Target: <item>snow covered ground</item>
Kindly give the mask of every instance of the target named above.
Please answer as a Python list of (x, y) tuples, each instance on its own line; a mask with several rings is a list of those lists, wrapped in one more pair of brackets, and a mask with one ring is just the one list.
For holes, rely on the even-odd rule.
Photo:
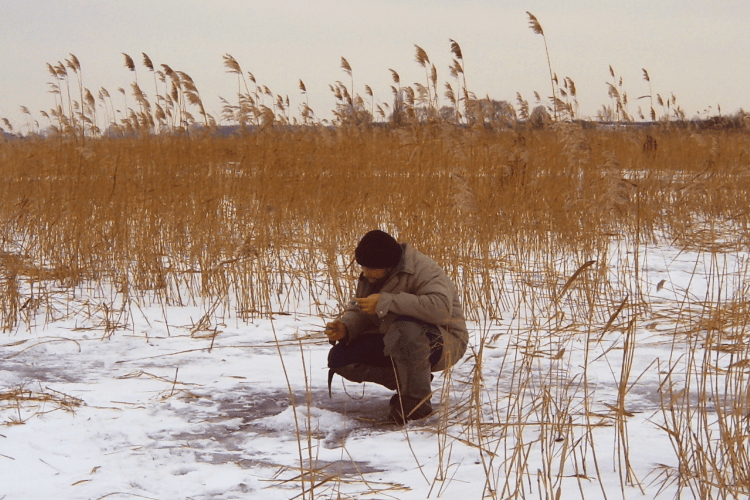
[[(529, 327), (528, 308), (522, 307), (486, 324), (472, 323), (472, 349), (451, 374), (450, 383), (439, 373), (434, 380), (436, 415), (400, 428), (384, 424), (390, 392), (375, 385), (343, 384), (338, 376), (328, 397), (326, 359), (329, 346), (321, 333), (325, 319), (310, 314), (308, 305), (247, 323), (228, 317), (208, 330), (190, 333), (205, 309), (198, 307), (132, 306), (127, 328), (108, 331), (77, 315), (0, 335), (0, 499), (89, 499), (370, 498), (374, 499), (477, 498), (505, 498), (520, 489), (519, 497), (540, 498), (541, 491), (562, 491), (561, 498), (633, 498), (673, 497), (678, 490), (659, 473), (677, 465), (675, 452), (663, 424), (663, 377), (667, 367), (683, 370), (676, 357), (694, 344), (677, 339), (678, 320), (668, 315), (689, 297), (705, 300), (712, 285), (704, 273), (712, 266), (705, 255), (668, 248), (651, 249), (642, 262), (649, 309), (638, 321), (637, 340), (625, 403), (626, 418), (614, 418), (624, 356), (625, 328), (610, 328), (599, 342), (587, 341), (585, 333), (558, 328), (554, 342), (530, 341), (528, 332), (545, 330)], [(733, 255), (723, 264), (725, 277), (744, 265), (741, 256)], [(564, 455), (566, 466), (554, 483), (544, 484), (551, 476)], [(477, 360), (481, 360), (481, 392), (474, 394)], [(524, 421), (504, 421), (503, 415), (528, 415)], [(629, 459), (631, 475), (626, 474), (623, 459)]]

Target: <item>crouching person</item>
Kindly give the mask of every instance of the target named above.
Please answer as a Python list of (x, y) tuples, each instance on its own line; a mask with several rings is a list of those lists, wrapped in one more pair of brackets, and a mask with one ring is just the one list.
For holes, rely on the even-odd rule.
[(355, 250), (355, 258), (361, 269), (355, 296), (340, 319), (326, 324), (326, 334), (333, 345), (328, 357), (329, 373), (329, 390), (333, 375), (337, 374), (350, 381), (377, 383), (397, 392), (390, 400), (390, 419), (399, 424), (425, 417), (432, 413), (431, 398), (432, 372), (441, 371), (455, 364), (465, 353), (468, 341), (468, 334), (460, 301), (455, 285), (438, 264), (406, 243), (400, 244), (390, 235), (380, 230), (373, 230), (364, 235)]

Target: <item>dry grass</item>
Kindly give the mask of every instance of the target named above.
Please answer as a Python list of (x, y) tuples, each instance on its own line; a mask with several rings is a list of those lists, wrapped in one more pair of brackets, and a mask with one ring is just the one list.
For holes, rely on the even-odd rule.
[[(747, 271), (726, 265), (726, 256), (746, 251), (748, 232), (750, 138), (745, 129), (705, 129), (667, 122), (643, 127), (613, 127), (569, 121), (536, 128), (509, 115), (487, 115), (487, 106), (467, 92), (460, 47), (452, 41), (457, 92), (448, 115), (439, 113), (434, 68), (420, 46), (416, 52), (428, 78), (422, 96), (412, 88), (394, 88), (394, 126), (376, 125), (355, 90), (352, 68), (341, 58), (351, 84), (332, 87), (337, 100), (337, 127), (320, 124), (306, 105), (296, 121), (286, 101), (244, 74), (238, 62), (227, 54), (224, 64), (238, 79), (237, 103), (226, 102), (225, 117), (240, 126), (235, 134), (220, 136), (189, 76), (163, 65), (159, 73), (144, 53), (144, 65), (155, 74), (152, 103), (134, 81), (135, 102), (124, 120), (114, 121), (114, 106), (105, 90), (98, 109), (81, 81), (77, 58), (50, 66), (56, 88), (55, 135), (0, 142), (0, 327), (6, 333), (82, 314), (105, 337), (129, 327), (132, 309), (151, 304), (174, 306), (201, 304), (206, 312), (190, 331), (195, 336), (210, 335), (230, 315), (247, 321), (309, 304), (311, 314), (331, 318), (352, 292), (351, 254), (360, 234), (378, 226), (413, 244), (443, 265), (459, 286), (468, 318), (477, 324), (466, 366), (472, 366), (468, 378), (454, 377), (438, 397), (445, 403), (436, 428), (440, 465), (431, 484), (436, 495), (452, 480), (451, 441), (476, 446), (486, 474), (485, 495), (489, 498), (565, 498), (583, 494), (583, 482), (596, 481), (609, 458), (596, 456), (597, 429), (614, 426), (613, 463), (624, 490), (644, 484), (632, 471), (628, 428), (630, 392), (643, 373), (632, 370), (646, 322), (669, 319), (673, 359), (659, 361), (661, 407), (653, 420), (671, 439), (679, 467), (664, 466), (655, 480), (677, 485), (703, 499), (746, 495), (750, 489), (747, 443), (748, 413)], [(648, 295), (654, 289), (642, 261), (653, 243), (693, 251), (710, 260), (706, 297), (685, 296), (666, 308)], [(17, 389), (0, 394), (1, 409), (21, 422), (41, 403), (69, 410), (77, 403), (67, 397)], [(315, 470), (311, 436), (299, 433), (299, 478), (304, 498), (334, 479)], [(618, 393), (609, 404), (598, 404), (588, 365), (603, 358), (611, 362)], [(554, 108), (575, 116), (567, 94), (553, 84)], [(195, 123), (190, 109), (206, 127), (187, 131)], [(135, 63), (126, 55), (126, 66), (135, 73)], [(104, 137), (102, 127), (118, 133)]]
[(33, 390), (22, 387), (7, 389), (0, 392), (0, 418), (2, 418), (2, 425), (19, 425), (36, 416), (60, 410), (74, 412), (76, 408), (82, 404), (82, 400), (47, 388), (39, 387), (39, 390)]
[[(630, 372), (641, 323), (653, 314), (640, 259), (646, 245), (659, 242), (720, 257), (741, 247), (746, 240), (748, 193), (746, 166), (748, 139), (745, 133), (686, 130), (666, 127), (611, 129), (565, 123), (544, 129), (492, 130), (437, 123), (401, 128), (274, 128), (224, 137), (209, 135), (166, 135), (91, 139), (31, 139), (0, 144), (4, 182), (0, 183), (2, 293), (0, 297), (0, 323), (7, 332), (83, 312), (90, 318), (90, 327), (108, 336), (128, 327), (131, 309), (155, 303), (167, 306), (202, 304), (207, 314), (197, 320), (192, 334), (209, 333), (229, 316), (250, 319), (309, 303), (312, 314), (330, 317), (352, 291), (350, 256), (357, 239), (367, 228), (382, 227), (415, 244), (443, 265), (461, 288), (468, 317), (479, 325), (472, 347), (473, 378), (465, 385), (457, 379), (453, 403), (436, 430), (444, 457), (433, 487), (438, 492), (450, 479), (449, 442), (455, 438), (477, 446), (487, 474), (487, 497), (525, 497), (539, 490), (551, 498), (572, 488), (569, 478), (587, 482), (596, 477), (595, 430), (602, 425), (616, 426), (615, 467), (621, 472), (623, 490), (644, 483), (630, 470), (627, 395), (637, 374)], [(673, 315), (679, 337), (691, 339), (688, 387), (671, 376), (683, 372), (684, 357), (663, 367), (663, 428), (673, 440), (681, 467), (663, 475), (707, 499), (718, 492), (747, 492), (745, 440), (747, 392), (744, 297), (708, 297), (684, 303)], [(590, 400), (587, 370), (570, 365), (579, 343), (595, 345), (610, 338), (622, 353), (617, 398), (604, 408)], [(512, 341), (494, 381), (485, 379), (485, 357), (500, 340), (495, 325), (505, 325)], [(300, 464), (306, 496), (317, 483), (304, 472), (311, 444), (301, 435)], [(742, 280), (716, 264), (713, 277), (743, 290)], [(539, 470), (527, 469), (531, 461), (545, 465)]]
[[(13, 141), (2, 144), (3, 181), (0, 186), (3, 285), (2, 324), (11, 327), (29, 298), (18, 296), (19, 281), (43, 284), (52, 280), (66, 287), (108, 280), (125, 296), (149, 291), (168, 304), (187, 304), (204, 297), (233, 297), (245, 317), (269, 311), (275, 296), (325, 291), (343, 299), (349, 277), (339, 269), (360, 232), (372, 227), (385, 227), (435, 257), (461, 284), (472, 320), (483, 314), (498, 318), (505, 307), (493, 276), (511, 262), (529, 262), (529, 254), (548, 254), (547, 271), (570, 277), (576, 269), (556, 269), (555, 256), (566, 255), (578, 266), (596, 258), (616, 240), (629, 240), (633, 247), (666, 235), (673, 244), (693, 248), (719, 228), (731, 223), (738, 243), (747, 225), (748, 182), (742, 168), (747, 144), (746, 134), (663, 130), (629, 130), (587, 129), (571, 123), (540, 131), (465, 129), (446, 124), (399, 129), (284, 129), (222, 138), (213, 136), (159, 136), (94, 140), (83, 146), (74, 141), (42, 140)], [(647, 136), (660, 146), (655, 154), (642, 152)], [(329, 270), (329, 282), (319, 283), (319, 270)]]

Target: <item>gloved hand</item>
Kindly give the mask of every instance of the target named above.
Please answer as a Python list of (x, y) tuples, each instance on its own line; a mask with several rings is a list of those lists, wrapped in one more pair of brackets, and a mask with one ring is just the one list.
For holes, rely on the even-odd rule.
[(328, 338), (329, 342), (333, 345), (339, 340), (343, 339), (346, 336), (347, 332), (345, 324), (339, 320), (335, 320), (326, 324), (325, 334)]

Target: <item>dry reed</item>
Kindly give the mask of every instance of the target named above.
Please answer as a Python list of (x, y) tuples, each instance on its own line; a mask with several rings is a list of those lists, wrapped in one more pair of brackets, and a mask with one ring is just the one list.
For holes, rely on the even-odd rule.
[[(635, 353), (646, 321), (664, 315), (673, 320), (674, 358), (660, 366), (661, 428), (671, 438), (679, 466), (664, 466), (662, 479), (705, 499), (747, 494), (750, 487), (747, 447), (748, 379), (746, 268), (738, 273), (721, 259), (747, 246), (750, 178), (746, 173), (750, 140), (743, 129), (703, 129), (666, 122), (642, 127), (614, 127), (564, 121), (538, 128), (507, 114), (491, 114), (466, 88), (461, 48), (452, 40), (453, 72), (461, 90), (449, 98), (454, 108), (444, 116), (439, 111), (434, 67), (419, 46), (416, 55), (427, 76), (421, 109), (394, 71), (394, 126), (375, 125), (355, 90), (351, 66), (341, 58), (351, 84), (331, 86), (337, 101), (337, 127), (316, 123), (308, 106), (295, 127), (287, 101), (261, 85), (228, 54), (224, 59), (228, 71), (237, 77), (237, 101), (225, 101), (224, 116), (239, 126), (233, 134), (218, 134), (190, 76), (163, 65), (159, 73), (144, 53), (144, 65), (154, 73), (154, 103), (133, 83), (137, 106), (122, 121), (109, 123), (107, 136), (96, 120), (115, 116), (108, 92), (101, 93), (102, 111), (91, 105), (76, 114), (68, 69), (77, 77), (78, 101), (87, 101), (78, 59), (51, 66), (56, 100), (53, 135), (0, 142), (0, 324), (6, 333), (80, 313), (105, 337), (129, 327), (132, 308), (155, 303), (163, 307), (200, 304), (205, 312), (190, 333), (211, 332), (230, 315), (247, 321), (309, 304), (311, 315), (333, 317), (353, 290), (352, 249), (362, 232), (380, 226), (438, 260), (459, 286), (468, 318), (475, 323), (466, 378), (448, 374), (439, 399), (444, 402), (436, 429), (440, 464), (431, 485), (438, 493), (451, 481), (451, 442), (475, 446), (486, 474), (485, 495), (490, 498), (560, 497), (583, 493), (582, 483), (601, 476), (595, 442), (599, 426), (615, 425), (614, 460), (624, 490), (642, 484), (631, 468), (626, 397), (631, 389)], [(663, 311), (648, 297), (649, 278), (642, 261), (656, 243), (708, 255), (712, 259), (707, 295)], [(605, 406), (595, 403), (588, 364), (602, 359), (619, 364), (616, 398)], [(329, 477), (314, 469), (313, 441), (300, 430), (298, 475), (303, 497), (311, 498)], [(574, 83), (566, 80), (565, 95), (553, 82), (554, 109), (573, 113)], [(19, 411), (43, 395), (17, 390), (1, 400)], [(195, 129), (191, 110), (203, 116), (203, 129)], [(728, 283), (739, 292), (732, 296), (720, 295)], [(620, 99), (614, 107), (622, 118), (625, 105)], [(126, 66), (135, 73), (135, 63), (126, 55)], [(612, 99), (623, 98), (614, 84)], [(63, 397), (57, 405), (74, 405)]]

